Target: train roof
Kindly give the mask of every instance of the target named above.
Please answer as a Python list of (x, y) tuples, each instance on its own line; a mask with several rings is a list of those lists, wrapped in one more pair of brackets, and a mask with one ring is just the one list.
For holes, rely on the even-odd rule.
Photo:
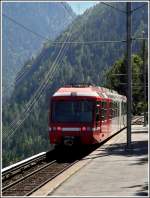
[(117, 93), (119, 92), (102, 87), (90, 86), (92, 85), (86, 86), (81, 85), (75, 86), (68, 85), (70, 86), (65, 86), (59, 89), (54, 93), (53, 97), (59, 96), (57, 97), (72, 96), (80, 96), (95, 97), (99, 97), (107, 99), (111, 99), (115, 101), (121, 100), (122, 101), (126, 101), (126, 96), (124, 96)]

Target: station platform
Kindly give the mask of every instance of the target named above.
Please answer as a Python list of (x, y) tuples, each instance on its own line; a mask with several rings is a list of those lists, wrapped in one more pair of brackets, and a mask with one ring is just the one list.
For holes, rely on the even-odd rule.
[[(79, 162), (78, 166), (80, 167), (78, 170), (72, 167), (72, 171), (65, 173), (54, 181), (55, 184), (50, 183), (46, 185), (47, 192), (47, 196), (140, 196), (148, 196), (148, 128), (140, 125), (132, 125), (132, 144), (130, 150), (126, 146), (126, 129), (111, 139), (106, 143), (93, 152), (88, 156)], [(38, 194), (33, 194), (34, 196), (39, 195), (44, 195), (42, 191)], [(61, 183), (57, 182), (61, 180)]]

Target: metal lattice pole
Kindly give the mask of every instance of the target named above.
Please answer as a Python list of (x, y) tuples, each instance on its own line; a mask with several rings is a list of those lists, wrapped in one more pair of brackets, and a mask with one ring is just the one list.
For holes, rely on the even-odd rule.
[(128, 78), (127, 83), (127, 147), (129, 148), (131, 145), (131, 121), (132, 115), (131, 117), (132, 109), (132, 75), (131, 58), (132, 49), (131, 42), (132, 44), (131, 31), (131, 2), (127, 2), (126, 6), (127, 12), (127, 18), (126, 20), (127, 24), (126, 22), (127, 28), (127, 74)]
[(146, 82), (147, 84), (146, 79), (146, 70), (145, 55), (145, 44), (144, 33), (145, 33), (143, 30), (142, 34), (143, 32), (143, 77), (144, 83), (143, 81), (144, 85), (144, 125), (145, 127), (147, 123), (146, 112), (146, 103), (147, 99), (146, 92), (147, 91), (146, 88)]

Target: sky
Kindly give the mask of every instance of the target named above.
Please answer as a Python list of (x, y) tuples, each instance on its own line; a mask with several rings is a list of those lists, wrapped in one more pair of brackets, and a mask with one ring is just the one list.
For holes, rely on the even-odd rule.
[(71, 2), (67, 1), (67, 2), (71, 7), (76, 14), (83, 14), (85, 10), (91, 7), (97, 3), (98, 3), (98, 1), (88, 2)]

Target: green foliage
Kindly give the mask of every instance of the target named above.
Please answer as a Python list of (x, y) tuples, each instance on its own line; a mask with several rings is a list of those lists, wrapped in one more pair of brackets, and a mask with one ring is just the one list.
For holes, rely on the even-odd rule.
[[(144, 99), (143, 80), (143, 62), (142, 58), (138, 55), (134, 54), (132, 57), (132, 86), (133, 112), (135, 114), (140, 114), (146, 110), (147, 110), (147, 103), (145, 103)], [(111, 89), (118, 91), (119, 93), (127, 96), (127, 70), (125, 58), (124, 58), (117, 60), (115, 63), (105, 74), (106, 79), (105, 86)]]

